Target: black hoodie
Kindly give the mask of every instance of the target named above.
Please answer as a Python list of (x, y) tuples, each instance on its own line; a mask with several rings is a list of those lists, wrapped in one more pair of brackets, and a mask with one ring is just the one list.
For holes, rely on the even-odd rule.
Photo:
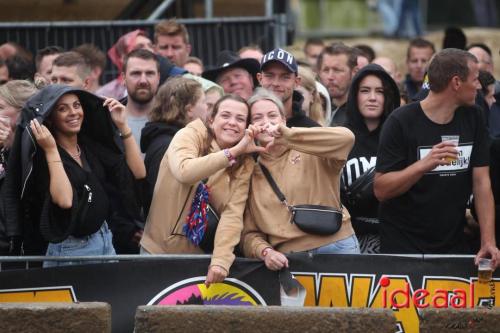
[[(376, 157), (381, 129), (384, 122), (392, 111), (400, 106), (400, 95), (397, 85), (387, 72), (381, 67), (375, 64), (371, 64), (364, 67), (354, 76), (346, 105), (347, 113), (347, 122), (345, 126), (351, 130), (355, 135), (355, 142), (342, 173), (342, 179), (345, 185), (349, 185), (376, 164)], [(374, 130), (370, 132), (365, 124), (364, 119), (358, 108), (357, 95), (360, 83), (367, 75), (374, 75), (382, 80), (384, 87), (384, 111), (382, 115), (380, 125)], [(344, 204), (348, 209), (352, 217), (352, 224), (357, 234), (374, 233), (378, 233), (378, 202), (374, 195), (358, 206), (350, 206), (348, 202), (344, 199)]]
[(302, 109), (302, 106), (304, 98), (300, 92), (294, 90), (292, 97), (292, 115), (286, 122), (286, 127), (320, 127), (322, 126), (307, 116)]
[(168, 124), (164, 122), (148, 122), (142, 130), (140, 144), (141, 150), (145, 155), (145, 160), (144, 160), (147, 173), (146, 181), (144, 185), (143, 201), (144, 215), (147, 216), (151, 202), (160, 164), (167, 149), (174, 135), (185, 126), (178, 124)]

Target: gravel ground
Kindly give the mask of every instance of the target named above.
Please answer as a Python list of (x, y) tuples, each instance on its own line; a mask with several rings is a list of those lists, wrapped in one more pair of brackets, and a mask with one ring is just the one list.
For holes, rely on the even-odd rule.
[[(342, 41), (348, 45), (352, 46), (358, 44), (367, 44), (371, 46), (379, 56), (387, 56), (393, 58), (397, 63), (399, 71), (404, 75), (406, 71), (405, 59), (407, 46), (409, 41), (405, 39), (391, 39), (380, 37), (357, 37), (355, 38), (348, 38), (326, 39), (327, 42)], [(484, 43), (492, 49), (495, 68), (495, 75), (496, 79), (500, 79), (500, 57), (499, 53), (500, 47), (500, 29), (466, 28), (464, 31), (467, 37), (468, 44), (480, 42)], [(425, 38), (435, 43), (437, 50), (441, 49), (444, 32), (433, 32), (425, 35)], [(304, 40), (299, 40), (293, 45), (288, 47), (299, 59), (303, 57), (302, 47), (303, 49)]]

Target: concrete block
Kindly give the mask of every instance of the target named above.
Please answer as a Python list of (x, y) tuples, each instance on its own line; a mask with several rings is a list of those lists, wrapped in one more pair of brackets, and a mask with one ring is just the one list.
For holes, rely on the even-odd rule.
[(500, 308), (491, 308), (456, 309), (452, 308), (435, 309), (431, 308), (421, 310), (420, 329), (420, 333), (459, 333), (463, 332), (486, 333), (500, 332)]
[(391, 310), (387, 309), (305, 307), (263, 306), (249, 307), (227, 306), (209, 306), (187, 305), (183, 306), (140, 306), (136, 312), (135, 333), (170, 333), (179, 332), (185, 333), (245, 332), (253, 333), (264, 332), (278, 332), (282, 333), (301, 332), (340, 332), (359, 333), (374, 332), (381, 333), (385, 332), (392, 333), (396, 330), (396, 321)]
[(2, 333), (10, 332), (37, 333), (57, 333), (61, 332), (84, 333), (106, 333), (111, 332), (111, 308), (109, 304), (96, 302), (84, 303), (0, 303), (0, 323)]

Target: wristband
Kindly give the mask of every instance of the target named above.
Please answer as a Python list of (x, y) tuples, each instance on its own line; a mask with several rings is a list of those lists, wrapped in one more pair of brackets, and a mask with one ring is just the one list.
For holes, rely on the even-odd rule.
[(129, 131), (129, 132), (125, 134), (121, 133), (120, 132), (120, 136), (123, 140), (128, 138), (132, 136), (133, 134), (132, 130)]
[(230, 153), (229, 149), (224, 149), (223, 152), (225, 156), (228, 160), (229, 161), (229, 165), (232, 166), (235, 164), (236, 164), (236, 160), (232, 154)]
[(266, 257), (270, 250), (271, 252), (272, 248), (271, 247), (267, 247), (263, 249), (261, 253), (261, 255), (264, 259)]

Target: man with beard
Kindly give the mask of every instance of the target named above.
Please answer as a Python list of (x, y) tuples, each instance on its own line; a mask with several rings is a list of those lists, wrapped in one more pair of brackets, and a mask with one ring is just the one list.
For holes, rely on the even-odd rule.
[(332, 100), (332, 115), (331, 126), (342, 126), (347, 122), (346, 109), (346, 104), (351, 83), (352, 78), (358, 69), (357, 64), (357, 52), (352, 48), (341, 43), (335, 43), (330, 46), (326, 47), (320, 55), (318, 59), (318, 73), (321, 83), (327, 88)]
[(294, 90), (300, 83), (301, 79), (298, 75), (298, 65), (293, 55), (285, 50), (279, 48), (265, 54), (261, 63), (261, 73), (257, 73), (257, 78), (262, 87), (271, 91), (283, 102), (285, 114), (287, 119), (286, 123), (287, 127), (319, 127), (320, 125), (313, 120), (306, 116), (302, 109), (303, 97), (299, 92)]
[(123, 68), (124, 83), (128, 94), (127, 110), (128, 108), (128, 124), (137, 143), (140, 144), (140, 137), (142, 129), (148, 120), (148, 116), (153, 104), (153, 99), (158, 89), (160, 77), (159, 72), (159, 62), (157, 56), (150, 51), (143, 49), (138, 49), (129, 53), (125, 58)]

